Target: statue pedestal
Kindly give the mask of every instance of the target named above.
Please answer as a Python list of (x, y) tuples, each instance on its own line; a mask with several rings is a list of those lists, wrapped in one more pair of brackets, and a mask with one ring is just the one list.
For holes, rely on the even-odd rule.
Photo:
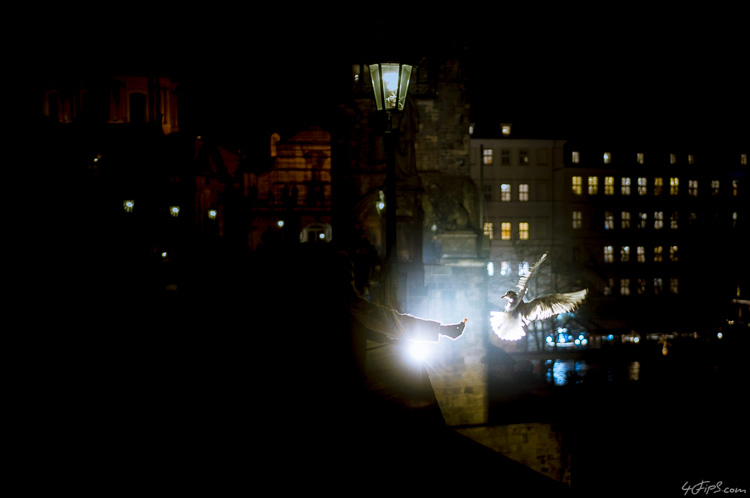
[(460, 231), (445, 232), (441, 234), (441, 258), (476, 258), (480, 256), (479, 246), (480, 238), (474, 231), (468, 230)]

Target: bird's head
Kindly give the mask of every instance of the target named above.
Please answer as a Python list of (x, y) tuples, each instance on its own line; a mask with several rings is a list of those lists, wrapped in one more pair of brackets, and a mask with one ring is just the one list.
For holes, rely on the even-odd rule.
[(515, 291), (509, 290), (501, 297), (503, 298), (507, 298), (511, 303), (515, 302), (517, 298), (517, 294)]

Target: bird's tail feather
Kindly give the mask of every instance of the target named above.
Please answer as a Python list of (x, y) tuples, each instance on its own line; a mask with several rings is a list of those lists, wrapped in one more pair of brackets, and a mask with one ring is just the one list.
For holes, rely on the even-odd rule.
[(519, 315), (501, 311), (491, 311), (490, 323), (495, 334), (501, 339), (511, 341), (515, 341), (520, 339), (526, 335), (524, 328), (524, 322)]

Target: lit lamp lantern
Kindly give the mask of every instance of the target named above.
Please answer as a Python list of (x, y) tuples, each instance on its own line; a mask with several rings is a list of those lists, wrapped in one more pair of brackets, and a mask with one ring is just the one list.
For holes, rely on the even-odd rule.
[(395, 249), (396, 245), (396, 184), (395, 163), (396, 133), (393, 133), (392, 114), (404, 112), (409, 83), (414, 66), (406, 64), (388, 62), (384, 63), (369, 64), (376, 107), (378, 111), (385, 111), (387, 115), (385, 132), (386, 172), (385, 199), (380, 199), (378, 206), (379, 211), (385, 208), (386, 212), (386, 267), (384, 287), (386, 291), (387, 300), (395, 305), (397, 301), (397, 292), (395, 283), (396, 265)]
[(412, 65), (393, 63), (378, 63), (369, 65), (370, 75), (371, 75), (377, 110), (394, 111), (403, 111), (409, 83), (413, 67)]

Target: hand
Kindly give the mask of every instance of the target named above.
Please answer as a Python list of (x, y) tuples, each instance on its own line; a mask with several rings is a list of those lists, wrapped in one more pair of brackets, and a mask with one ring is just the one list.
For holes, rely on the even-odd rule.
[(440, 335), (443, 335), (449, 337), (454, 340), (461, 336), (465, 328), (465, 324), (468, 319), (465, 317), (463, 321), (456, 324), (445, 324), (441, 325), (439, 331)]

